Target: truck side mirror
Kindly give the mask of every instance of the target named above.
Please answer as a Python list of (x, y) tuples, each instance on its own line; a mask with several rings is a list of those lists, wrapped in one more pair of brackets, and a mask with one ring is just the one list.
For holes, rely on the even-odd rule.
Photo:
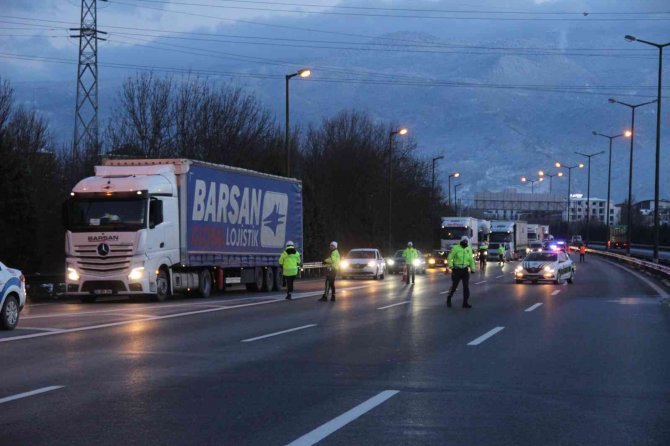
[(163, 202), (160, 200), (155, 198), (151, 198), (150, 204), (149, 215), (149, 228), (152, 229), (163, 222)]

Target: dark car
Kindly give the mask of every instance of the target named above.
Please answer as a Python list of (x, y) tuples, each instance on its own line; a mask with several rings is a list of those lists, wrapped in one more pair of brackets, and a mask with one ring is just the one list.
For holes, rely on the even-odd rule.
[(441, 268), (446, 266), (448, 257), (449, 251), (445, 250), (434, 250), (427, 258), (427, 266), (430, 268)]
[[(403, 274), (405, 267), (405, 260), (403, 256), (404, 250), (397, 250), (392, 258), (387, 259), (388, 272), (391, 274)], [(426, 260), (421, 253), (422, 252), (417, 250), (419, 256), (416, 262), (415, 268), (416, 273), (421, 274), (426, 274)]]

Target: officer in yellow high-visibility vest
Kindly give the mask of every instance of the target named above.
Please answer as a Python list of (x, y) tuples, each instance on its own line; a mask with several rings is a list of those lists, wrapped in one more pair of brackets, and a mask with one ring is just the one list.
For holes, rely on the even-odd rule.
[(451, 250), (448, 256), (448, 265), (452, 272), (452, 285), (448, 294), (446, 303), (448, 307), (452, 307), (452, 297), (458, 286), (459, 282), (463, 281), (463, 308), (472, 308), (468, 301), (470, 296), (469, 287), (469, 281), (470, 273), (475, 271), (475, 265), (474, 256), (471, 248), (468, 244), (468, 236), (463, 236), (459, 244), (454, 246)]

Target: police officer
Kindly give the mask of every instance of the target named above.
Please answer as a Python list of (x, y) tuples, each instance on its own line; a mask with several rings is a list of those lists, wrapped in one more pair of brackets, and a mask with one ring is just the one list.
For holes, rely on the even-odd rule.
[(290, 300), (292, 299), (291, 293), (294, 291), (294, 281), (298, 273), (298, 269), (301, 263), (300, 253), (296, 249), (292, 241), (288, 241), (286, 244), (286, 248), (280, 256), (278, 263), (282, 268), (283, 274), (287, 287), (287, 294), (285, 299)]
[(326, 281), (324, 294), (318, 301), (327, 301), (328, 290), (332, 290), (331, 298), (331, 302), (336, 301), (336, 293), (335, 280), (340, 264), (340, 255), (338, 249), (337, 250), (338, 245), (336, 241), (332, 241), (329, 246), (330, 250), (330, 255), (323, 261), (328, 267), (328, 272), (326, 276)]
[(448, 263), (449, 267), (452, 271), (452, 285), (447, 297), (447, 306), (451, 308), (452, 304), (451, 299), (458, 286), (459, 282), (463, 281), (463, 308), (469, 308), (473, 307), (467, 302), (470, 296), (469, 287), (469, 281), (470, 273), (475, 271), (475, 265), (474, 256), (472, 250), (468, 245), (468, 236), (463, 236), (459, 244), (454, 246), (451, 250), (448, 256)]
[(406, 278), (405, 283), (408, 284), (410, 283), (410, 273), (411, 275), (411, 282), (415, 284), (415, 273), (414, 260), (418, 258), (419, 255), (417, 249), (413, 248), (413, 244), (410, 240), (407, 244), (407, 248), (404, 250), (402, 255), (405, 261)]
[(505, 258), (504, 260), (505, 254), (505, 245), (502, 243), (501, 242), (497, 250), (499, 258), (499, 262), (501, 265), (504, 264)]
[(486, 266), (486, 258), (488, 254), (488, 244), (485, 240), (479, 243), (478, 250), (480, 269), (483, 273), (483, 271)]

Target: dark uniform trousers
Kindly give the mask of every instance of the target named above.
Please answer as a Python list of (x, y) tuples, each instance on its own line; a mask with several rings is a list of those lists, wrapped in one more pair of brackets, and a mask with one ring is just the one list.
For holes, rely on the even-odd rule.
[(332, 292), (332, 296), (335, 296), (336, 292), (335, 280), (337, 274), (337, 270), (332, 269), (327, 272), (326, 279), (326, 290), (330, 289)]
[(294, 283), (296, 276), (284, 276), (284, 278), (286, 282), (287, 289), (287, 293), (291, 294), (294, 290)]
[(448, 296), (449, 300), (452, 297), (461, 281), (463, 282), (463, 287), (464, 303), (466, 303), (470, 297), (469, 284), (470, 273), (467, 267), (463, 268), (454, 267), (452, 273), (452, 286)]

